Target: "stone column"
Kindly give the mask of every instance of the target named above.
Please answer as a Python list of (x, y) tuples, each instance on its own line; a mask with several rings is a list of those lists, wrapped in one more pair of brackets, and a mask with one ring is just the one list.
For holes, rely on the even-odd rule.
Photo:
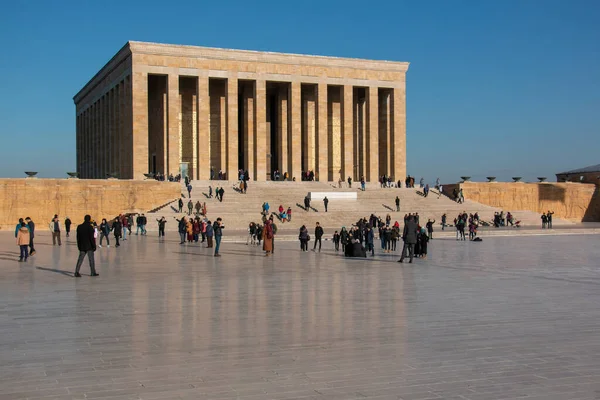
[(238, 156), (239, 143), (238, 136), (238, 81), (237, 77), (230, 77), (227, 82), (227, 165), (227, 176), (229, 180), (233, 180), (237, 179), (237, 174), (239, 169)]
[(209, 86), (209, 80), (207, 76), (198, 76), (198, 87), (197, 91), (198, 95), (198, 117), (197, 115), (198, 126), (197, 130), (198, 134), (197, 144), (198, 148), (197, 152), (198, 156), (198, 179), (205, 180), (210, 179), (210, 159), (209, 146), (210, 134), (209, 117), (210, 109)]
[(255, 121), (254, 98), (254, 82), (245, 82), (243, 89), (244, 111), (244, 139), (245, 165), (248, 171), (251, 180), (254, 180), (256, 176), (255, 159), (255, 144), (254, 140), (255, 134), (255, 126), (254, 119)]
[(285, 172), (289, 173), (288, 156), (289, 149), (288, 142), (289, 131), (288, 122), (289, 117), (288, 112), (289, 85), (283, 84), (279, 86), (278, 97), (278, 119), (279, 117), (278, 126), (279, 127), (278, 134), (278, 142), (280, 146), (278, 153), (278, 167), (282, 176)]
[[(130, 149), (128, 145), (124, 146), (124, 154), (127, 159), (132, 161), (127, 163), (127, 170), (132, 172), (132, 179), (144, 179), (144, 174), (148, 172), (148, 74), (145, 72), (134, 72), (132, 75), (132, 82), (130, 90), (126, 98), (132, 98), (132, 115), (133, 119), (131, 143), (131, 155), (127, 154)], [(124, 141), (128, 144), (128, 140)]]
[(368, 172), (365, 178), (370, 182), (377, 182), (379, 175), (379, 147), (378, 143), (379, 133), (378, 122), (379, 118), (378, 105), (378, 87), (368, 87), (368, 119), (367, 154), (368, 159), (367, 164)]
[(257, 80), (255, 88), (256, 112), (256, 119), (255, 123), (256, 129), (256, 175), (255, 179), (258, 181), (266, 181), (266, 175), (267, 159), (266, 138), (267, 132), (266, 125), (266, 80)]
[(181, 98), (179, 88), (179, 75), (170, 74), (168, 77), (168, 86), (167, 90), (168, 96), (168, 145), (167, 152), (168, 156), (167, 175), (170, 174), (176, 175), (179, 173), (180, 163), (180, 157), (181, 115)]
[(397, 87), (393, 89), (392, 110), (391, 122), (392, 124), (392, 140), (393, 144), (392, 157), (393, 173), (396, 180), (400, 179), (403, 180), (406, 176), (406, 121), (405, 84), (400, 88)]
[(389, 89), (381, 90), (381, 94), (379, 98), (379, 170), (381, 175), (385, 174), (389, 176), (393, 175), (393, 165), (391, 161), (391, 155), (393, 152), (393, 143), (391, 139), (391, 97)]
[(119, 174), (119, 178), (124, 178), (123, 161), (121, 154), (121, 145), (124, 134), (124, 83), (123, 81), (118, 84), (117, 98), (118, 100), (116, 105), (118, 118), (118, 131), (115, 142), (116, 169)]
[(328, 85), (325, 83), (318, 83), (318, 105), (317, 118), (318, 130), (317, 149), (318, 159), (316, 171), (318, 174), (319, 181), (325, 182), (329, 181), (329, 166), (328, 131)]
[(290, 101), (291, 105), (290, 109), (291, 113), (291, 142), (289, 156), (289, 162), (291, 169), (289, 173), (291, 180), (294, 176), (298, 182), (301, 180), (301, 135), (302, 137), (301, 128), (301, 83), (296, 81), (291, 82), (291, 96)]

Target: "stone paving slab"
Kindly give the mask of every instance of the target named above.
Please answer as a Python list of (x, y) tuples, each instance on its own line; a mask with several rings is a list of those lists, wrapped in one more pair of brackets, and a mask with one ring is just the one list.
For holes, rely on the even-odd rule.
[(0, 399), (445, 399), (600, 399), (600, 248), (597, 235), (494, 237), (479, 243), (432, 240), (429, 259), (407, 264), (396, 264), (397, 255), (378, 252), (375, 258), (347, 260), (334, 252), (331, 243), (325, 243), (321, 253), (301, 253), (295, 243), (278, 242), (274, 256), (266, 259), (258, 248), (230, 242), (223, 244), (221, 259), (199, 245), (179, 245), (173, 235), (160, 243), (155, 236), (131, 237), (119, 248), (101, 248), (95, 253), (99, 277), (92, 278), (85, 263), (79, 280), (71, 277), (77, 253), (73, 237), (54, 247), (43, 233), (38, 239), (37, 254), (24, 263), (16, 263), (17, 247), (11, 234), (1, 233), (0, 242)]

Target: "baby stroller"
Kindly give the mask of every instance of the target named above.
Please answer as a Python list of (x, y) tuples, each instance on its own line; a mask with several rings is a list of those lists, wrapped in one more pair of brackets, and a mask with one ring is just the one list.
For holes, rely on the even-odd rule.
[(514, 225), (515, 228), (519, 228), (521, 227), (520, 223), (521, 225), (521, 221), (519, 220), (515, 222)]

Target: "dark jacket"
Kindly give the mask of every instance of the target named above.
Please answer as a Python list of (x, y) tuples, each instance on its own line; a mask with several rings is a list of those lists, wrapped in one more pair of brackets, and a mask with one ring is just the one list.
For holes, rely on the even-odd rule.
[(27, 224), (28, 227), (30, 232), (30, 239), (33, 239), (35, 235), (35, 226), (34, 222), (30, 220)]
[(215, 221), (213, 224), (213, 229), (215, 237), (216, 236), (222, 236), (222, 226), (220, 225)]
[(319, 226), (315, 228), (315, 238), (319, 239), (322, 238), (324, 232), (322, 227), (320, 226)]
[(96, 245), (94, 235), (94, 227), (89, 222), (85, 222), (77, 226), (77, 244), (79, 251), (96, 251)]
[(178, 232), (181, 233), (186, 233), (186, 223), (184, 219), (183, 218), (179, 220), (178, 221)]
[(121, 237), (122, 235), (122, 225), (120, 221), (119, 220), (115, 220), (112, 225), (112, 229), (115, 237)]
[(417, 242), (417, 237), (418, 227), (416, 223), (412, 220), (408, 220), (410, 221), (407, 221), (404, 227), (403, 235), (403, 239), (405, 243), (412, 244), (416, 244)]

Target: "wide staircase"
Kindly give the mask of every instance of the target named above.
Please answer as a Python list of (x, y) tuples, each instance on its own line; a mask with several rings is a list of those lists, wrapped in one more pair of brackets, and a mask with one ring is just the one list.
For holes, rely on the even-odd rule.
[[(279, 205), (292, 208), (292, 222), (277, 223), (279, 230), (296, 230), (303, 224), (312, 229), (317, 221), (328, 230), (338, 229), (343, 225), (349, 226), (362, 217), (369, 217), (372, 213), (385, 219), (389, 213), (393, 222), (398, 220), (401, 224), (405, 213), (418, 213), (422, 224), (429, 219), (435, 220), (438, 227), (441, 223), (441, 216), (447, 213), (447, 223), (451, 224), (456, 216), (462, 212), (473, 213), (477, 212), (484, 223), (491, 223), (495, 212), (502, 210), (465, 199), (464, 204), (459, 204), (445, 196), (432, 189), (428, 197), (424, 197), (420, 188), (381, 188), (376, 184), (368, 184), (364, 192), (359, 189), (360, 185), (353, 183), (353, 187), (337, 188), (337, 184), (321, 182), (281, 182), (277, 181), (257, 182), (249, 181), (247, 194), (243, 194), (238, 191), (239, 181), (192, 181), (192, 200), (194, 204), (198, 201), (207, 205), (207, 216), (211, 221), (221, 216), (228, 231), (245, 231), (250, 222), (260, 222), (263, 201), (270, 204), (270, 213), (278, 211)], [(176, 230), (177, 225), (173, 218), (180, 218), (183, 214), (187, 215), (188, 194), (182, 182), (182, 196), (184, 203), (184, 213), (178, 213), (177, 201), (147, 213), (149, 230), (156, 230), (155, 218), (165, 217), (172, 223), (167, 223), (167, 230)], [(313, 200), (309, 211), (304, 210), (304, 197), (310, 192), (357, 192), (357, 200), (338, 200), (330, 197), (327, 214), (321, 200)], [(531, 211), (505, 210), (510, 211), (523, 226), (537, 226), (541, 224), (540, 215)], [(223, 187), (225, 191), (222, 203), (216, 199), (214, 192), (217, 187)], [(554, 225), (571, 225), (571, 222), (554, 218)], [(395, 199), (397, 195), (400, 200), (400, 212), (396, 212)], [(209, 186), (213, 187), (213, 198), (208, 198)]]

